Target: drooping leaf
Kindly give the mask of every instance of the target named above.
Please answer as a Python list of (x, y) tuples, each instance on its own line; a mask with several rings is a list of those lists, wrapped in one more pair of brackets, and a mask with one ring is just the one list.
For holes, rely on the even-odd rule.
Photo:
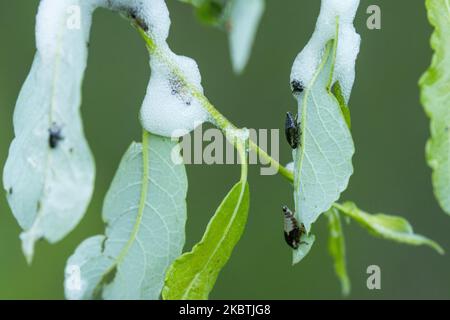
[(433, 182), (434, 192), (441, 206), (446, 213), (450, 214), (450, 4), (449, 0), (427, 0), (426, 4), (429, 19), (435, 30), (431, 40), (431, 45), (435, 52), (432, 63), (430, 67), (420, 80), (421, 92), (421, 100), (427, 114), (431, 120), (431, 139), (427, 142), (426, 152), (427, 160), (429, 165), (433, 170), (432, 178)]
[(185, 241), (186, 201), (187, 183), (184, 165), (180, 164), (179, 145), (167, 138), (144, 134), (143, 144), (133, 143), (122, 160), (119, 168), (106, 197), (103, 210), (103, 217), (107, 225), (105, 236), (95, 236), (84, 241), (69, 259), (66, 268), (65, 292), (68, 299), (90, 299), (100, 295), (105, 299), (158, 299), (162, 288), (166, 269), (181, 252)]
[(229, 38), (231, 56), (233, 68), (236, 73), (240, 73), (243, 71), (249, 60), (256, 33), (265, 8), (265, 0), (232, 0), (228, 18)]
[[(191, 251), (182, 255), (172, 264), (167, 273), (165, 280), (165, 285), (162, 294), (164, 299), (169, 300), (184, 300), (207, 299), (215, 283), (219, 273), (228, 261), (244, 230), (247, 219), (249, 207), (249, 187), (247, 181), (247, 171), (246, 148), (241, 144), (238, 148), (240, 154), (242, 170), (240, 181), (232, 188), (223, 200), (210, 221), (200, 242), (195, 245)], [(248, 139), (248, 130), (245, 138)]]
[(412, 245), (426, 245), (432, 248), (442, 255), (445, 251), (435, 242), (421, 235), (415, 234), (412, 227), (409, 222), (402, 218), (397, 216), (393, 216), (382, 214), (369, 214), (361, 210), (352, 202), (347, 202), (343, 204), (334, 204), (335, 208), (344, 214), (357, 221), (362, 226), (374, 235), (383, 238), (401, 243)]
[(341, 222), (339, 214), (337, 210), (332, 209), (327, 212), (329, 233), (329, 237), (328, 246), (329, 252), (334, 261), (334, 266), (335, 272), (341, 282), (342, 294), (347, 296), (350, 292), (350, 280), (347, 273), (346, 260), (346, 256), (345, 241)]
[(92, 194), (94, 181), (94, 161), (84, 136), (79, 109), (81, 102), (81, 85), (87, 59), (87, 46), (92, 12), (93, 8), (82, 7), (83, 23), (71, 25), (68, 12), (69, 8), (80, 5), (79, 0), (47, 0), (40, 3), (36, 24), (36, 39), (37, 51), (29, 74), (19, 95), (14, 114), (14, 131), (15, 137), (10, 147), (9, 154), (3, 173), (4, 188), (7, 192), (8, 201), (13, 213), (24, 232), (21, 235), (23, 251), (29, 263), (32, 260), (35, 242), (41, 237), (52, 243), (59, 241), (75, 227), (83, 216)]
[(340, 105), (334, 94), (331, 93), (331, 89), (336, 52), (337, 41), (332, 40), (328, 43), (323, 54), (322, 60), (311, 82), (307, 85), (304, 93), (299, 100), (299, 120), (301, 131), (301, 145), (293, 152), (294, 160), (294, 196), (298, 220), (304, 223), (305, 227), (309, 231), (312, 225), (321, 214), (329, 209), (333, 202), (340, 198), (340, 193), (346, 189), (349, 179), (353, 172), (352, 162), (351, 162), (354, 151), (353, 141), (346, 120), (343, 115)]

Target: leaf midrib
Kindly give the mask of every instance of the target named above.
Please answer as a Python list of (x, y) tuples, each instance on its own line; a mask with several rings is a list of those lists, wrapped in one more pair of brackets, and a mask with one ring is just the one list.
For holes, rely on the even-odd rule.
[(118, 267), (119, 264), (122, 263), (131, 247), (136, 240), (141, 224), (147, 199), (149, 184), (149, 133), (145, 130), (143, 130), (142, 146), (142, 150), (143, 172), (141, 182), (141, 191), (138, 210), (136, 220), (129, 238), (127, 242), (118, 255), (114, 262), (103, 274), (101, 279), (97, 285), (101, 285), (105, 279), (108, 274)]
[[(57, 43), (55, 53), (56, 55), (54, 69), (52, 74), (51, 89), (51, 101), (49, 109), (48, 120), (48, 127), (50, 128), (52, 124), (54, 111), (56, 109), (55, 105), (56, 105), (55, 99), (56, 93), (56, 83), (58, 83), (59, 73), (59, 66), (61, 61), (61, 57), (62, 35), (63, 28), (58, 30), (57, 37)], [(41, 193), (40, 199), (44, 199), (48, 184), (52, 158), (52, 154), (47, 146), (45, 150), (45, 168), (44, 173), (43, 187)], [(33, 220), (33, 223), (30, 228), (26, 231), (27, 233), (34, 229), (39, 221), (43, 215), (44, 209), (44, 201), (40, 201), (41, 205), (39, 207)], [(31, 261), (32, 257), (27, 257), (27, 260)], [(39, 58), (42, 60), (42, 57)]]
[[(302, 114), (301, 129), (302, 132), (306, 132), (307, 111), (308, 105), (307, 101), (309, 97), (312, 93), (312, 88), (316, 82), (326, 63), (328, 59), (331, 49), (327, 49), (322, 58), (321, 64), (319, 66), (311, 81), (305, 94), (303, 100)], [(306, 144), (305, 139), (306, 141), (306, 136), (304, 133), (302, 136), (302, 144), (303, 148), (299, 149), (300, 151), (300, 156), (298, 162), (295, 179), (294, 186), (295, 191), (298, 192), (300, 187), (300, 180), (301, 172), (303, 165), (305, 154), (304, 148)]]

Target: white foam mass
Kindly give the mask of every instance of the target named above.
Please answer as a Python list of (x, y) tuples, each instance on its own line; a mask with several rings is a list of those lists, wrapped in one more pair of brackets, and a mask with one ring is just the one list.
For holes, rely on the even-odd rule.
[[(201, 76), (197, 65), (195, 61), (187, 57), (175, 55), (168, 47), (163, 44), (158, 47), (163, 51), (163, 55), (155, 54), (150, 57), (151, 76), (140, 114), (141, 123), (146, 130), (159, 135), (171, 137), (178, 137), (192, 131), (196, 127), (208, 119), (208, 114), (204, 109), (198, 99), (192, 96), (191, 89), (193, 88), (203, 94), (203, 89), (201, 85)], [(172, 69), (168, 67), (166, 59), (169, 59), (177, 68), (183, 77), (179, 78), (180, 74), (174, 74)]]
[(193, 130), (199, 125), (208, 120), (208, 114), (196, 97), (192, 97), (191, 88), (203, 94), (200, 73), (196, 62), (190, 58), (174, 54), (166, 43), (171, 23), (168, 9), (164, 0), (110, 0), (108, 2), (111, 9), (123, 12), (130, 17), (136, 20), (155, 44), (157, 49), (150, 56), (151, 75), (146, 94), (140, 112), (141, 123), (145, 130), (161, 136), (178, 137)]
[(298, 80), (305, 88), (311, 82), (318, 67), (321, 61), (326, 44), (331, 40), (336, 38), (336, 22), (339, 21), (338, 45), (337, 48), (333, 82), (338, 81), (341, 85), (343, 96), (348, 104), (355, 77), (355, 62), (359, 52), (360, 42), (360, 37), (356, 32), (353, 23), (360, 0), (322, 0), (320, 12), (314, 33), (308, 43), (295, 59), (291, 73), (291, 83)]
[[(87, 54), (85, 43), (88, 41), (93, 11), (105, 1), (103, 0), (43, 0), (40, 3), (36, 20), (36, 44), (38, 53), (44, 60), (49, 59), (53, 59), (58, 52), (63, 51), (59, 55), (61, 59), (82, 58)], [(72, 15), (79, 20), (79, 24), (70, 25), (70, 21)], [(74, 10), (79, 9), (78, 16)], [(75, 57), (81, 53), (82, 57)]]

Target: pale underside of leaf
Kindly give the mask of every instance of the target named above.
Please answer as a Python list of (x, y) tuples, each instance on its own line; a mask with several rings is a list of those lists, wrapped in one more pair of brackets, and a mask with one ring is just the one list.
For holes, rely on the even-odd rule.
[(309, 233), (311, 226), (323, 212), (326, 212), (346, 188), (353, 169), (351, 160), (354, 153), (354, 146), (350, 131), (338, 101), (331, 91), (336, 49), (336, 41), (330, 41), (324, 51), (321, 63), (311, 83), (307, 85), (305, 92), (299, 98), (299, 119), (302, 133), (301, 138), (301, 145), (293, 152), (294, 160), (294, 196), (298, 220), (304, 224)]
[(298, 249), (294, 250), (293, 251), (293, 260), (292, 264), (294, 265), (298, 263), (304, 259), (307, 256), (311, 249), (315, 241), (315, 235), (311, 234), (305, 234), (301, 236), (301, 244)]
[(247, 219), (249, 204), (249, 189), (245, 175), (242, 180), (233, 187), (224, 199), (209, 223), (202, 239), (190, 252), (184, 254), (174, 262), (167, 273), (165, 284), (163, 291), (163, 298), (168, 300), (179, 299), (187, 300), (200, 299), (207, 299), (215, 283), (219, 273), (229, 259), (244, 230)]
[(430, 22), (435, 27), (435, 31), (431, 39), (431, 45), (435, 52), (431, 66), (420, 80), (421, 92), (421, 100), (427, 114), (431, 120), (431, 137), (427, 144), (426, 151), (427, 159), (428, 163), (433, 170), (432, 179), (435, 194), (442, 208), (446, 213), (450, 214), (450, 0), (427, 0), (426, 3)]
[[(95, 236), (84, 241), (70, 258), (66, 267), (65, 293), (68, 299), (91, 299), (101, 294), (104, 299), (158, 299), (163, 285), (165, 272), (174, 259), (180, 255), (185, 241), (186, 203), (187, 181), (184, 165), (172, 162), (173, 155), (179, 156), (179, 145), (167, 138), (144, 134), (144, 144), (132, 144), (122, 160), (120, 166), (106, 197), (103, 212), (104, 220), (108, 224), (105, 236)], [(80, 287), (74, 286), (74, 274), (78, 267)]]
[(347, 202), (343, 204), (334, 204), (334, 207), (341, 212), (355, 220), (362, 226), (374, 235), (383, 238), (401, 243), (412, 245), (426, 245), (432, 248), (442, 255), (445, 251), (436, 242), (418, 234), (415, 234), (412, 227), (407, 220), (397, 216), (392, 216), (384, 214), (370, 214), (360, 210), (353, 202)]
[[(86, 12), (87, 22), (76, 30), (69, 30), (66, 26), (66, 6), (77, 1), (66, 1), (55, 4), (54, 12), (59, 10), (63, 13), (55, 17), (49, 22), (47, 18), (49, 5), (54, 5), (48, 1), (41, 3), (37, 20), (37, 52), (29, 74), (21, 90), (14, 112), (14, 129), (15, 137), (10, 147), (8, 158), (3, 173), (3, 179), (9, 204), (19, 224), (24, 231), (21, 235), (23, 250), (27, 260), (31, 263), (35, 242), (42, 237), (53, 243), (60, 240), (75, 227), (84, 214), (92, 194), (94, 181), (94, 161), (84, 136), (79, 109), (81, 102), (81, 82), (86, 65), (87, 53), (86, 45), (90, 26), (90, 12)], [(57, 30), (51, 46), (46, 46), (44, 35)], [(51, 133), (59, 137), (50, 144)]]

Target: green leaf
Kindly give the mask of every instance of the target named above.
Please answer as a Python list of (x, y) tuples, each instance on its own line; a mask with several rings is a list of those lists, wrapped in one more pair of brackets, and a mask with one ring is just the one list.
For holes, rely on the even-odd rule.
[(210, 1), (205, 3), (196, 10), (196, 13), (199, 20), (205, 24), (216, 25), (220, 24), (224, 8), (221, 4), (213, 1)]
[(172, 264), (167, 273), (164, 288), (162, 293), (164, 300), (192, 300), (207, 299), (215, 283), (221, 269), (225, 266), (242, 235), (247, 221), (249, 206), (249, 187), (247, 181), (246, 147), (242, 145), (237, 145), (240, 152), (242, 167), (241, 179), (229, 192), (223, 200), (208, 225), (201, 241), (194, 246), (191, 252), (186, 253), (181, 256)]
[(225, 1), (207, 0), (180, 0), (178, 1), (192, 5), (195, 9), (197, 17), (200, 21), (206, 24), (218, 26), (222, 25), (222, 20), (225, 9), (225, 4), (222, 3)]
[(329, 233), (329, 239), (328, 246), (329, 252), (334, 261), (334, 266), (335, 272), (341, 282), (342, 294), (346, 296), (349, 295), (351, 286), (350, 284), (350, 280), (347, 273), (346, 260), (346, 254), (345, 241), (341, 222), (339, 214), (337, 210), (332, 209), (327, 212)]
[(341, 111), (346, 122), (349, 128), (350, 130), (351, 128), (351, 117), (350, 110), (346, 103), (345, 98), (342, 91), (342, 88), (339, 82), (336, 82), (332, 88), (332, 92), (333, 94), (336, 98), (339, 104)]
[(431, 139), (427, 142), (426, 153), (427, 159), (429, 166), (433, 169), (432, 180), (435, 194), (441, 206), (446, 213), (450, 214), (450, 0), (427, 0), (426, 5), (430, 22), (435, 27), (435, 31), (431, 39), (431, 45), (435, 52), (432, 62), (430, 67), (420, 80), (421, 92), (421, 100), (427, 114), (431, 120)]
[(191, 5), (195, 7), (199, 7), (205, 4), (206, 3), (212, 1), (210, 0), (178, 0), (184, 3), (190, 4)]
[(227, 195), (219, 207), (209, 223), (202, 239), (199, 243), (195, 245), (191, 252), (185, 253), (174, 262), (167, 273), (165, 285), (163, 292), (163, 298), (167, 300), (182, 299), (182, 300), (207, 299), (209, 294), (213, 287), (220, 271), (228, 261), (236, 244), (239, 240), (244, 230), (247, 219), (249, 204), (249, 188), (246, 182), (241, 181), (235, 185)]
[(445, 251), (435, 242), (423, 236), (414, 233), (412, 226), (404, 218), (382, 214), (369, 214), (361, 210), (352, 202), (347, 202), (343, 204), (334, 204), (334, 207), (344, 214), (352, 218), (374, 235), (383, 238), (401, 243), (412, 245), (426, 245), (432, 248), (442, 255)]
[(322, 60), (311, 82), (307, 86), (302, 99), (299, 99), (299, 116), (302, 134), (300, 147), (293, 151), (294, 163), (294, 196), (298, 220), (304, 223), (308, 233), (312, 225), (321, 214), (329, 209), (334, 201), (340, 197), (340, 193), (346, 189), (349, 179), (353, 172), (352, 159), (354, 152), (354, 146), (349, 128), (341, 110), (340, 104), (331, 90), (336, 53), (337, 40), (329, 42), (324, 51)]
[(265, 9), (265, 0), (233, 0), (231, 3), (228, 19), (229, 39), (232, 62), (234, 71), (239, 74), (243, 71), (248, 62), (258, 27)]
[(117, 173), (106, 196), (103, 211), (103, 217), (107, 225), (105, 236), (95, 236), (84, 241), (69, 259), (66, 267), (65, 290), (67, 299), (90, 299), (102, 294), (103, 299), (157, 299), (160, 295), (166, 270), (175, 258), (180, 256), (185, 240), (186, 203), (187, 181), (184, 165), (180, 164), (179, 145), (169, 139), (144, 133), (143, 144), (132, 143), (122, 160)]
[(94, 161), (84, 136), (80, 113), (82, 80), (87, 60), (87, 43), (90, 26), (91, 7), (82, 9), (87, 20), (77, 30), (67, 28), (67, 1), (42, 1), (36, 20), (36, 39), (37, 51), (29, 74), (22, 88), (15, 107), (13, 123), (15, 137), (11, 144), (8, 157), (3, 174), (3, 181), (9, 204), (16, 219), (23, 230), (21, 235), (23, 252), (30, 264), (34, 251), (34, 245), (37, 240), (44, 238), (52, 243), (59, 241), (73, 229), (81, 219), (89, 203), (93, 191), (95, 171)]

